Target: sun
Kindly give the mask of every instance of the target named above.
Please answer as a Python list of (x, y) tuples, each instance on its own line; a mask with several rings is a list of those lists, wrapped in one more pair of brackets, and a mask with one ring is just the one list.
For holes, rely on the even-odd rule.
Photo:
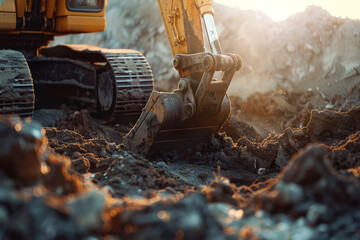
[(280, 21), (284, 20), (292, 15), (303, 11), (310, 5), (315, 5), (320, 6), (326, 10), (331, 14), (338, 17), (346, 17), (354, 19), (360, 19), (360, 13), (359, 11), (360, 7), (360, 2), (357, 0), (341, 0), (343, 1), (335, 0), (299, 0), (295, 1), (283, 0), (254, 0), (250, 1), (230, 0), (215, 0), (215, 2), (231, 6), (238, 7), (243, 10), (256, 10), (261, 11), (267, 15), (271, 18), (276, 21)]

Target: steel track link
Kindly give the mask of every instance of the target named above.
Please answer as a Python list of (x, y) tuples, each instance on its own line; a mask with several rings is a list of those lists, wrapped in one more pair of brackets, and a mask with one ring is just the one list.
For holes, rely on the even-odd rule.
[(0, 114), (17, 114), (23, 117), (28, 117), (32, 116), (34, 108), (34, 94), (33, 83), (30, 72), (29, 68), (23, 54), (17, 51), (9, 50), (0, 50)]
[(111, 119), (115, 121), (123, 117), (139, 117), (146, 104), (153, 89), (153, 76), (152, 71), (145, 57), (140, 52), (134, 51), (124, 50), (124, 52), (119, 52), (119, 50), (112, 52), (106, 48), (106, 52), (103, 52), (104, 55), (112, 69), (116, 88), (116, 101)]
[[(69, 89), (74, 89), (74, 81), (77, 81), (77, 88), (81, 90), (77, 92), (71, 91), (61, 92), (61, 90), (56, 90), (56, 94), (64, 94), (60, 97), (63, 99), (73, 100), (79, 106), (86, 107), (93, 115), (95, 119), (102, 123), (117, 122), (135, 122), (142, 112), (153, 90), (153, 76), (151, 68), (146, 59), (141, 53), (135, 50), (125, 49), (109, 49), (86, 45), (73, 45), (61, 45), (42, 49), (40, 53), (44, 58), (40, 58), (28, 65), (34, 69), (33, 73), (41, 73), (39, 77), (34, 77), (36, 84), (40, 83), (43, 85), (47, 82), (55, 86), (51, 79), (56, 79), (57, 84), (68, 85)], [(85, 71), (78, 80), (76, 77), (82, 70), (87, 70), (85, 77)], [(58, 71), (62, 71), (64, 74), (52, 75)], [(51, 60), (55, 63), (49, 64)], [(46, 63), (49, 67), (44, 67)], [(47, 76), (46, 79), (41, 74)], [(51, 70), (52, 67), (57, 70)]]

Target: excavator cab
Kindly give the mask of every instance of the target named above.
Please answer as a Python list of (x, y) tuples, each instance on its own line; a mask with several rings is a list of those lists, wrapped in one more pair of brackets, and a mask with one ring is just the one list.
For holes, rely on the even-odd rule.
[(92, 32), (101, 32), (105, 30), (106, 22), (105, 14), (106, 0), (57, 0), (56, 11), (56, 31), (60, 33), (76, 33), (83, 32), (87, 33)]
[(72, 11), (102, 11), (102, 10), (104, 7), (104, 0), (67, 0), (66, 5), (67, 3), (67, 8)]
[[(222, 54), (222, 52), (213, 17), (212, 0), (184, 0), (180, 1), (170, 0), (158, 0), (174, 57), (173, 65), (178, 71), (181, 78), (177, 89), (171, 93), (164, 93), (153, 91), (147, 104), (134, 128), (130, 131), (124, 139), (124, 144), (132, 151), (144, 155), (151, 156), (162, 150), (176, 150), (180, 152), (199, 143), (207, 142), (211, 134), (219, 131), (230, 116), (230, 103), (226, 93), (230, 83), (236, 71), (240, 70), (242, 63), (241, 59), (238, 55), (230, 54)], [(205, 39), (209, 40), (211, 52), (205, 52), (203, 28), (207, 30)], [(220, 79), (214, 79), (215, 72), (222, 72)]]
[[(16, 39), (24, 42), (25, 37), (30, 35), (34, 38), (51, 40), (53, 36), (64, 35), (71, 33), (81, 33), (100, 32), (104, 31), (106, 23), (105, 13), (107, 0), (18, 0), (2, 0), (0, 6), (0, 31), (1, 35), (6, 35), (10, 39)], [(35, 46), (32, 47), (36, 50)]]

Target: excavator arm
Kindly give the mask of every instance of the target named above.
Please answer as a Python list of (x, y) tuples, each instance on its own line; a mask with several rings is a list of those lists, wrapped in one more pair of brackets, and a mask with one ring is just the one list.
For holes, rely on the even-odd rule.
[(158, 2), (163, 19), (170, 45), (174, 57), (178, 54), (186, 54), (201, 53), (205, 51), (204, 36), (202, 22), (203, 21), (205, 26), (207, 35), (209, 38), (212, 52), (216, 54), (221, 54), (221, 49), (213, 17), (214, 12), (213, 9), (213, 0), (184, 0), (180, 1), (172, 0), (158, 0)]
[[(207, 142), (210, 134), (219, 131), (230, 115), (230, 104), (226, 92), (236, 71), (240, 70), (242, 63), (238, 55), (222, 53), (213, 17), (213, 0), (158, 0), (158, 2), (174, 58), (173, 64), (180, 74), (180, 78), (178, 89), (171, 93), (162, 93), (153, 91), (147, 104), (135, 126), (124, 139), (124, 143), (131, 151), (150, 156), (164, 150), (176, 150), (180, 152), (199, 143)], [(205, 52), (205, 38), (211, 47), (211, 52)], [(222, 71), (221, 79), (213, 79), (216, 71)], [(206, 29), (206, 35), (202, 30)]]

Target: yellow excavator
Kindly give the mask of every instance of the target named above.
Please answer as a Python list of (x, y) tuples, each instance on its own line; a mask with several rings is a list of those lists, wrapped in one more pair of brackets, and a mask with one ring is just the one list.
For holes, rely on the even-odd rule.
[[(105, 12), (107, 0), (0, 0), (0, 56), (0, 114), (17, 114), (24, 117), (32, 115), (35, 106), (40, 108), (63, 103), (70, 104), (80, 108), (87, 108), (96, 119), (100, 119), (105, 123), (134, 117), (138, 119), (134, 127), (124, 138), (124, 144), (132, 151), (145, 155), (152, 155), (161, 150), (182, 150), (208, 140), (210, 134), (219, 131), (230, 115), (230, 104), (226, 92), (236, 71), (240, 70), (242, 63), (239, 55), (222, 53), (213, 17), (213, 0), (158, 0), (158, 2), (174, 58), (173, 65), (180, 75), (178, 89), (172, 92), (160, 92), (153, 90), (153, 77), (151, 69), (145, 57), (139, 51), (124, 49), (107, 49), (85, 45), (61, 45), (48, 48), (48, 43), (56, 36), (68, 34), (98, 32), (104, 31), (106, 23)], [(218, 80), (214, 78), (215, 72), (222, 72)], [(207, 42), (210, 50), (204, 50)]]

